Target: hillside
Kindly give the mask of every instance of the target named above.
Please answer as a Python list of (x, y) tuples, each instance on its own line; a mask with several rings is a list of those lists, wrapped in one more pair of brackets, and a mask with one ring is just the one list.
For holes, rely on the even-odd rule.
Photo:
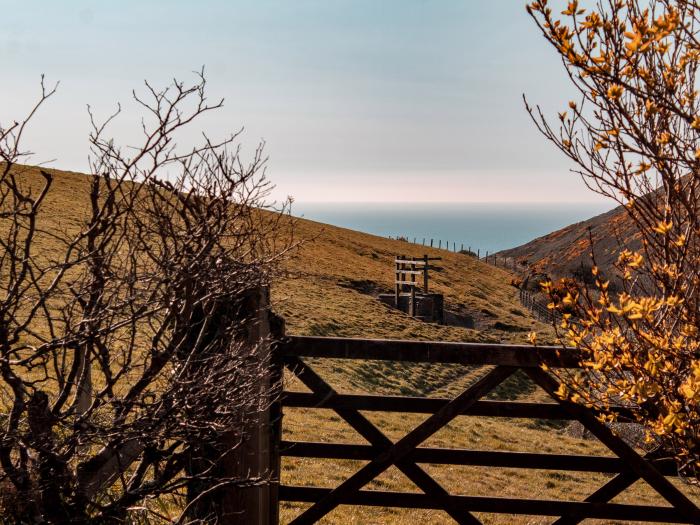
[[(422, 248), (403, 242), (296, 218), (295, 237), (303, 243), (287, 263), (288, 276), (273, 285), (272, 293), (275, 310), (286, 318), (288, 332), (294, 334), (437, 339), (456, 341), (524, 341), (527, 331), (546, 328), (537, 324), (519, 304), (516, 290), (511, 286), (509, 273), (466, 256), (436, 249)], [(376, 293), (393, 291), (395, 254), (420, 255), (424, 253), (444, 258), (438, 264), (442, 270), (431, 273), (430, 290), (445, 294), (446, 309), (474, 319), (475, 329), (422, 323), (384, 305), (375, 299)], [(39, 217), (39, 227), (48, 231), (78, 228), (81, 213), (87, 212), (83, 202), (87, 198), (88, 180), (84, 174), (48, 169), (54, 180)], [(37, 168), (23, 168), (22, 182), (38, 190), (43, 183)], [(42, 249), (52, 250), (51, 238), (42, 235), (39, 240)]]
[[(412, 244), (300, 219), (297, 226), (297, 235), (308, 240), (288, 265), (293, 277), (273, 287), (274, 307), (285, 317), (290, 333), (332, 336), (438, 339), (454, 341), (524, 341), (526, 332), (536, 328), (542, 329), (519, 304), (517, 290), (510, 285), (511, 274), (468, 256), (435, 249), (418, 247)], [(443, 258), (436, 263), (440, 270), (430, 272), (430, 290), (444, 294), (446, 309), (474, 320), (474, 329), (452, 326), (440, 326), (415, 320), (377, 301), (375, 297), (379, 292), (392, 293), (394, 277), (394, 259), (397, 254), (420, 255), (424, 253)]]
[(570, 225), (517, 247), (499, 252), (499, 256), (512, 258), (536, 272), (546, 273), (554, 278), (570, 277), (583, 267), (591, 267), (591, 241), (597, 265), (607, 275), (614, 276), (613, 265), (621, 248), (638, 249), (640, 245), (639, 236), (622, 206), (582, 222)]
[[(510, 285), (512, 274), (465, 255), (420, 248), (406, 243), (300, 219), (296, 231), (297, 238), (308, 239), (287, 263), (289, 275), (272, 286), (273, 309), (284, 317), (288, 334), (363, 337), (431, 339), (449, 341), (485, 341), (524, 342), (529, 331), (536, 330), (545, 342), (551, 335), (550, 328), (534, 320), (519, 303), (517, 290)], [(368, 393), (381, 392), (409, 395), (454, 396), (482, 374), (482, 368), (451, 365), (400, 364), (388, 362), (327, 360), (310, 362), (320, 375), (339, 391)], [(597, 441), (576, 438), (561, 424), (536, 420), (476, 417), (459, 417), (426, 442), (426, 446), (497, 450), (610, 455)], [(607, 481), (610, 475), (561, 471), (426, 465), (426, 469), (449, 491), (462, 494), (571, 499), (582, 499)], [(393, 262), (395, 254), (420, 255), (425, 251), (432, 256), (442, 256), (441, 271), (431, 274), (431, 288), (445, 295), (446, 309), (474, 320), (474, 328), (443, 326), (418, 321), (379, 302), (374, 296), (381, 291), (390, 291), (394, 281)], [(50, 170), (56, 178), (38, 222), (47, 229), (72, 229), (85, 209), (82, 196), (86, 194), (87, 178), (81, 174)], [(284, 439), (312, 441), (358, 443), (362, 439), (329, 410), (287, 409), (284, 414)], [(325, 518), (322, 523), (344, 524), (351, 523), (438, 524), (449, 522), (441, 511), (391, 509), (341, 506)], [(282, 467), (283, 483), (299, 485), (333, 486), (353, 473), (362, 462), (285, 458)], [(373, 412), (366, 416), (394, 441), (409, 432), (425, 417), (421, 415)], [(522, 375), (516, 375), (494, 393), (497, 397), (524, 400), (542, 400), (543, 394)], [(396, 468), (391, 468), (368, 486), (372, 489), (413, 491), (417, 490)], [(639, 483), (616, 499), (620, 502), (659, 503), (659, 498)], [(480, 514), (479, 518), (486, 524), (535, 524), (551, 522), (530, 517)], [(286, 524), (304, 505), (283, 505), (281, 520)], [(38, 171), (30, 168), (24, 175), (26, 184), (39, 184)], [(301, 389), (300, 385), (287, 377), (287, 389)], [(43, 238), (41, 249), (52, 250), (50, 238)], [(179, 509), (161, 509), (164, 514), (175, 517)]]

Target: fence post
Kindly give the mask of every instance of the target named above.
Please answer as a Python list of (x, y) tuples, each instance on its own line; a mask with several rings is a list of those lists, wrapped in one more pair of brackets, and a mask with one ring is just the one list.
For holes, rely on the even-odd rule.
[(427, 239), (423, 238), (422, 243), (423, 246), (425, 246), (426, 240)]
[[(411, 274), (410, 307), (410, 315), (415, 317), (416, 309), (416, 297), (415, 293), (416, 283), (416, 276), (414, 272), (416, 271), (416, 266), (415, 262), (412, 262), (410, 268), (411, 266)], [(416, 260), (412, 256), (412, 261)]]
[(428, 262), (429, 264), (428, 255), (424, 253), (423, 257), (424, 265), (423, 264), (424, 272), (424, 293), (427, 294), (428, 292)]
[(438, 248), (441, 249), (442, 245), (441, 247), (442, 242), (440, 238), (439, 241)]
[[(239, 423), (232, 423), (231, 430), (221, 432), (216, 445), (200, 447), (195, 442), (194, 451), (186, 468), (194, 473), (208, 472), (207, 479), (193, 480), (188, 486), (187, 495), (190, 505), (187, 511), (188, 517), (197, 522), (210, 520), (215, 517), (215, 522), (236, 525), (252, 524), (259, 525), (277, 524), (278, 515), (278, 497), (279, 465), (278, 436), (279, 414), (274, 402), (279, 399), (281, 370), (277, 370), (271, 343), (283, 334), (283, 322), (271, 313), (269, 307), (269, 289), (260, 287), (252, 290), (235, 307), (238, 313), (231, 318), (225, 314), (221, 322), (235, 322), (240, 318), (240, 341), (248, 355), (249, 365), (266, 371), (256, 383), (256, 405), (254, 414)], [(225, 480), (247, 480), (261, 480), (250, 486), (239, 484), (226, 484)], [(218, 484), (219, 479), (225, 482)]]
[(271, 334), (275, 342), (272, 347), (271, 364), (271, 380), (275, 388), (273, 392), (274, 400), (270, 407), (270, 418), (271, 428), (270, 437), (271, 441), (270, 452), (271, 479), (269, 505), (270, 511), (269, 525), (279, 525), (279, 512), (280, 508), (279, 493), (279, 487), (281, 483), (281, 459), (280, 446), (282, 439), (282, 420), (283, 414), (281, 397), (284, 383), (284, 365), (276, 346), (276, 342), (281, 341), (285, 335), (285, 328), (284, 319), (271, 313)]
[(400, 264), (402, 264), (397, 261), (403, 257), (396, 254), (395, 258), (396, 260), (395, 264), (396, 268), (395, 279), (395, 307), (399, 309), (400, 285), (400, 278), (401, 274), (399, 270), (401, 270)]
[(430, 246), (432, 249), (433, 245), (433, 240), (431, 237), (430, 242)]
[(477, 249), (477, 259), (480, 259), (480, 249)]

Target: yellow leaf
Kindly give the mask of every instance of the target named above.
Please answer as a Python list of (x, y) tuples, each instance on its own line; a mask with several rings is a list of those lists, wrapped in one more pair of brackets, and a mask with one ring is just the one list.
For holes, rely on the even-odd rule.
[(537, 343), (537, 333), (533, 331), (528, 334), (528, 338), (529, 342), (533, 345), (536, 345)]
[(624, 92), (624, 88), (618, 84), (613, 84), (607, 89), (607, 94), (608, 98), (614, 101), (618, 100)]

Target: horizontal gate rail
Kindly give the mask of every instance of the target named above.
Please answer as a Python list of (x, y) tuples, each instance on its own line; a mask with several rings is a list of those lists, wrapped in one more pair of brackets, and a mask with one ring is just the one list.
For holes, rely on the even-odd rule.
[[(434, 413), (447, 403), (450, 399), (440, 398), (424, 398), (409, 396), (390, 396), (347, 394), (340, 394), (329, 398), (310, 393), (300, 392), (286, 392), (282, 402), (283, 406), (299, 408), (313, 408), (338, 409), (351, 408), (355, 410), (410, 413)], [(463, 415), (476, 416), (560, 420), (571, 420), (576, 418), (559, 404), (509, 401), (488, 401), (478, 401), (466, 410)], [(617, 413), (620, 422), (631, 419), (632, 415), (629, 410), (623, 407), (613, 407), (612, 411)]]
[[(296, 524), (314, 523), (339, 505), (359, 505), (443, 510), (458, 523), (480, 524), (474, 512), (556, 516), (555, 525), (576, 524), (585, 519), (632, 520), (673, 523), (700, 523), (700, 509), (666, 478), (677, 475), (675, 461), (656, 450), (643, 457), (600, 421), (593, 410), (561, 399), (555, 394), (559, 384), (546, 368), (580, 368), (578, 353), (573, 349), (543, 346), (384, 340), (292, 336), (278, 343), (275, 350), (279, 362), (298, 378), (311, 392), (284, 392), (278, 408), (331, 409), (369, 444), (278, 440), (276, 446), (280, 456), (364, 462), (355, 473), (333, 488), (279, 485), (279, 500), (313, 503), (292, 521)], [(609, 456), (428, 447), (422, 443), (459, 416), (522, 418), (577, 421), (614, 454)], [(339, 394), (312, 367), (316, 359), (380, 360), (484, 366), (487, 373), (453, 399), (361, 394)], [(451, 495), (420, 465), (451, 465), (616, 474), (582, 501), (558, 501), (463, 495)], [(522, 371), (548, 394), (552, 401), (543, 403), (482, 399), (517, 371)], [(395, 443), (364, 415), (363, 411), (426, 414), (430, 416)], [(661, 506), (609, 503), (638, 480), (643, 480), (671, 505)], [(396, 466), (422, 493), (367, 490), (366, 486), (390, 466)], [(634, 421), (633, 414), (628, 407), (615, 407), (619, 422)]]
[[(675, 523), (697, 523), (671, 507), (660, 507), (644, 505), (547, 500), (525, 499), (478, 496), (455, 496), (433, 497), (418, 493), (407, 493), (387, 491), (361, 490), (342, 498), (341, 504), (424, 509), (440, 509), (448, 502), (472, 512), (501, 513), (550, 516), (574, 515), (580, 518), (623, 520), (638, 520), (650, 522)], [(279, 495), (285, 500), (304, 502), (315, 502), (329, 494), (331, 489), (315, 487), (281, 486)]]
[(555, 347), (524, 345), (508, 345), (488, 343), (463, 343), (341, 338), (306, 336), (293, 336), (280, 346), (281, 356), (373, 360), (386, 360), (408, 362), (448, 363), (470, 365), (496, 365), (526, 367), (540, 367), (544, 365), (551, 367), (579, 368), (579, 358), (574, 350)]
[[(484, 466), (510, 468), (608, 473), (619, 473), (629, 471), (629, 467), (619, 457), (555, 454), (434, 448), (425, 448), (417, 447), (407, 458), (416, 463), (473, 466)], [(328, 459), (359, 460), (370, 460), (382, 452), (381, 448), (365, 445), (283, 441), (280, 446), (284, 455), (290, 457), (310, 457)], [(676, 466), (671, 459), (662, 459), (652, 462), (661, 473), (671, 476), (676, 474)]]

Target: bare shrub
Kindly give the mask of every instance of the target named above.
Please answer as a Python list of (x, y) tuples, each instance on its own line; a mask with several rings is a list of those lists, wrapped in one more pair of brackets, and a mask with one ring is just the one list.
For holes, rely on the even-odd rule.
[(250, 325), (259, 317), (257, 295), (269, 284), (292, 240), (286, 202), (278, 209), (267, 203), (270, 187), (265, 177), (263, 147), (258, 147), (247, 162), (241, 158), (237, 133), (217, 143), (204, 136), (202, 144), (184, 151), (176, 146), (176, 136), (223, 102), (208, 103), (202, 73), (191, 87), (177, 81), (163, 91), (146, 84), (145, 95), (133, 94), (144, 113), (141, 145), (121, 149), (107, 134), (114, 115), (101, 124), (91, 114), (91, 174), (85, 186), (75, 188), (75, 220), (58, 228), (44, 210), (55, 180), (49, 171), (41, 170), (41, 188), (31, 183), (21, 139), (34, 114), (55, 92), (43, 86), (39, 103), (24, 121), (0, 126), (0, 482), (6, 488), (2, 512), (8, 520), (39, 522), (123, 521), (147, 515), (153, 518), (191, 503), (214, 485), (264, 483), (246, 476), (222, 478), (218, 463), (245, 438), (242, 431), (274, 395), (275, 384), (260, 389), (268, 372), (265, 340), (250, 341)]

